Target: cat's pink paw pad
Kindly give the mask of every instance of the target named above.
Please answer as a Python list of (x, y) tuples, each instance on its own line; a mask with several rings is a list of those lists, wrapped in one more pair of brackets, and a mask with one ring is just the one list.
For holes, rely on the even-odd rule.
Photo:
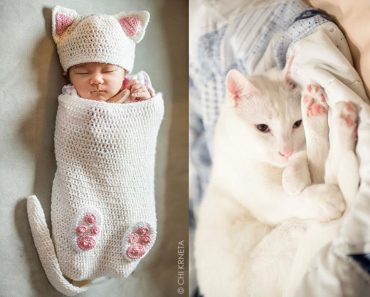
[(127, 230), (122, 242), (123, 253), (126, 259), (130, 261), (137, 260), (142, 257), (148, 252), (152, 245), (154, 240), (154, 233), (149, 224), (145, 223), (138, 223), (132, 227)]
[(323, 90), (319, 85), (316, 85), (308, 84), (302, 93), (302, 100), (305, 107), (307, 116), (315, 116), (323, 114), (327, 114), (328, 110), (328, 106), (326, 102), (326, 96)]
[(338, 119), (338, 120), (342, 127), (345, 127), (350, 130), (354, 139), (357, 140), (357, 135), (358, 117), (358, 113), (357, 108), (355, 104), (349, 101), (345, 102), (340, 102), (336, 103), (335, 107), (336, 113), (335, 113)]
[(340, 117), (344, 120), (348, 127), (352, 127), (356, 125), (357, 125), (357, 111), (353, 103), (351, 102), (345, 102), (341, 112)]

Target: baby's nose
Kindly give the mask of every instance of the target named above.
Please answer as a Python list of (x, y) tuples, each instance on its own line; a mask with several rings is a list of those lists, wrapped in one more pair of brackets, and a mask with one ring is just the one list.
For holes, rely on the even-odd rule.
[(95, 74), (94, 73), (90, 81), (91, 84), (102, 84), (104, 81), (102, 75), (98, 73)]
[(286, 158), (289, 158), (293, 153), (293, 148), (286, 148), (279, 152), (280, 155)]

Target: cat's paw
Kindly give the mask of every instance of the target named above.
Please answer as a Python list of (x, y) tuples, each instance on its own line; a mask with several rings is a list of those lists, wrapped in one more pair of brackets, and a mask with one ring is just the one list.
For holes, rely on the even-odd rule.
[(326, 96), (323, 89), (318, 85), (314, 85), (310, 84), (303, 89), (302, 96), (302, 100), (303, 106), (305, 110), (305, 114), (309, 117), (311, 117), (323, 115), (327, 115), (328, 111), (328, 106), (326, 100)]
[(326, 96), (324, 90), (318, 85), (314, 85), (310, 84), (304, 88), (302, 92), (302, 99), (301, 106), (304, 126), (305, 128), (306, 139), (311, 142), (313, 141), (317, 142), (319, 140), (328, 138), (329, 127), (328, 126), (328, 105), (326, 101)]
[(333, 109), (333, 116), (334, 122), (336, 126), (337, 141), (337, 145), (343, 148), (347, 148), (353, 150), (355, 144), (357, 140), (358, 114), (357, 108), (355, 104), (349, 101), (345, 102), (341, 101), (336, 103)]
[(344, 198), (338, 186), (329, 184), (322, 184), (320, 185), (315, 185), (315, 191), (311, 193), (309, 199), (312, 206), (313, 214), (313, 218), (320, 220), (318, 221), (327, 222), (336, 219), (342, 216), (346, 207)]
[(311, 180), (308, 178), (302, 177), (304, 178), (299, 178), (297, 175), (297, 169), (293, 167), (287, 167), (283, 172), (282, 181), (282, 185), (285, 192), (290, 195), (296, 195), (302, 192), (307, 186), (311, 184)]
[(282, 185), (286, 193), (290, 195), (296, 195), (302, 192), (305, 188), (311, 184), (310, 172), (309, 171), (307, 161), (305, 154), (302, 154), (302, 156), (294, 160), (284, 169), (282, 177)]

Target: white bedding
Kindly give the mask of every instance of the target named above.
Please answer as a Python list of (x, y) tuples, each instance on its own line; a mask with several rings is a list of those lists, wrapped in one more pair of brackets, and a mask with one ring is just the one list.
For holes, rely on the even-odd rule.
[[(370, 227), (370, 221), (365, 219), (370, 212), (370, 195), (368, 187), (366, 166), (370, 166), (367, 162), (369, 158), (368, 148), (370, 144), (369, 131), (369, 106), (365, 90), (359, 75), (353, 67), (350, 53), (343, 35), (335, 25), (327, 23), (311, 34), (292, 45), (288, 52), (288, 56), (293, 57), (291, 69), (291, 77), (303, 85), (312, 83), (321, 85), (325, 90), (329, 107), (329, 138), (330, 142), (329, 157), (326, 164), (327, 175), (332, 175), (330, 178), (326, 177), (326, 182), (334, 182), (338, 184), (344, 195), (348, 207), (343, 217), (335, 221), (327, 223), (309, 223), (310, 228), (306, 235), (306, 241), (302, 242), (293, 267), (291, 292), (286, 296), (355, 296), (365, 289), (370, 290), (370, 277), (363, 269), (348, 256), (352, 254), (369, 253), (370, 238), (367, 234)], [(335, 122), (332, 115), (336, 102), (355, 102), (359, 112), (358, 140), (356, 150), (351, 153), (343, 155), (330, 154), (335, 148), (332, 141)], [(313, 256), (315, 260), (308, 266), (308, 271), (299, 289), (295, 292), (297, 282), (305, 271), (303, 267), (311, 261)], [(358, 189), (359, 178), (362, 184)], [(358, 273), (349, 273), (350, 269)]]

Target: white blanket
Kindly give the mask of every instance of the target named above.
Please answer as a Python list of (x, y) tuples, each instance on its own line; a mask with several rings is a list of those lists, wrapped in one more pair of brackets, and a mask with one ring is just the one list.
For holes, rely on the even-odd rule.
[(67, 295), (73, 295), (87, 289), (74, 287), (65, 280), (64, 276), (74, 280), (94, 279), (101, 276), (126, 277), (133, 271), (142, 257), (151, 249), (156, 237), (156, 221), (154, 191), (154, 165), (157, 134), (163, 117), (163, 100), (160, 93), (150, 100), (135, 103), (115, 104), (88, 100), (64, 94), (59, 96), (59, 104), (55, 132), (55, 152), (57, 168), (53, 184), (51, 203), (52, 232), (56, 255), (49, 234), (42, 209), (36, 197), (32, 196), (28, 198), (28, 215), (35, 243), (43, 266), (50, 281), (58, 290)]
[[(357, 296), (361, 290), (370, 290), (370, 278), (365, 272), (361, 270), (360, 266), (348, 257), (351, 254), (370, 252), (370, 237), (365, 235), (370, 226), (370, 222), (359, 218), (368, 217), (370, 212), (369, 198), (360, 193), (366, 189), (365, 173), (369, 170), (359, 169), (365, 167), (364, 160), (368, 159), (369, 136), (368, 134), (369, 110), (368, 100), (363, 85), (359, 76), (352, 65), (351, 56), (343, 35), (335, 25), (330, 22), (321, 26), (314, 32), (292, 45), (287, 54), (292, 56), (291, 77), (302, 85), (306, 85), (310, 83), (321, 85), (325, 90), (329, 107), (330, 146), (329, 157), (326, 166), (326, 171), (331, 175), (330, 179), (339, 185), (344, 195), (347, 205), (347, 209), (344, 216), (340, 219), (329, 223), (309, 223), (310, 228), (306, 236), (306, 241), (301, 244), (292, 270), (290, 291), (285, 296)], [(359, 111), (358, 143), (355, 152), (340, 156), (330, 153), (336, 149), (331, 141), (333, 137), (334, 125), (332, 113), (336, 103), (342, 101), (355, 103)], [(302, 276), (306, 273), (303, 283), (299, 284)], [(361, 185), (358, 190), (358, 181), (361, 177)], [(309, 265), (316, 254), (316, 259)], [(358, 272), (353, 275), (352, 270)]]

